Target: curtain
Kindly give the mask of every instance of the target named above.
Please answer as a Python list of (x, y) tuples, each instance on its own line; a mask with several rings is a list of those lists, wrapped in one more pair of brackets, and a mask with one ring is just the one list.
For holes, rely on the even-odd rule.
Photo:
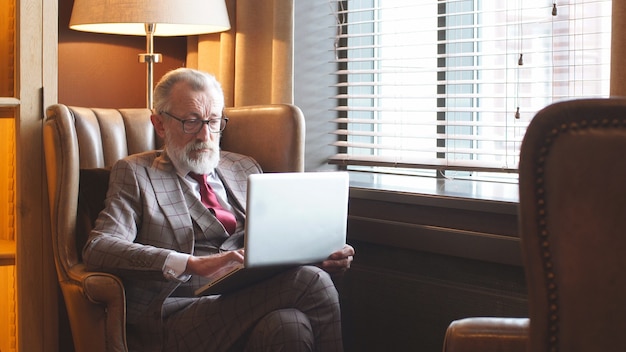
[(223, 86), (226, 106), (241, 106), (278, 103), (293, 104), (293, 43), (294, 5), (293, 0), (226, 0), (232, 29), (226, 32), (188, 38), (187, 66), (214, 74)]

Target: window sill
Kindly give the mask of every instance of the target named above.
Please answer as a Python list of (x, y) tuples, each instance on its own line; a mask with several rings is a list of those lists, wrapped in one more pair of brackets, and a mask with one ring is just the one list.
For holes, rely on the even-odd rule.
[(510, 265), (521, 266), (520, 246), (518, 231), (518, 184), (428, 178), (424, 177), (371, 174), (358, 172), (350, 172), (350, 199), (348, 229), (348, 239), (379, 245)]
[(444, 207), (459, 209), (468, 209), (516, 215), (519, 197), (517, 184), (495, 182), (440, 178), (381, 174), (350, 171), (350, 196), (354, 198), (392, 201), (399, 203)]

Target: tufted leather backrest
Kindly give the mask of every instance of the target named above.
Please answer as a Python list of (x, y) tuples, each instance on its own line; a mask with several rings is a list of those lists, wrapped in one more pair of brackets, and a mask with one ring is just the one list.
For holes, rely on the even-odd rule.
[[(82, 264), (81, 249), (98, 213), (102, 208), (108, 184), (108, 169), (118, 160), (129, 155), (162, 147), (163, 141), (156, 135), (150, 120), (150, 109), (102, 109), (66, 106), (59, 104), (47, 108), (43, 134), (54, 253), (58, 276), (69, 316), (76, 351), (126, 351), (125, 322), (125, 302), (123, 284), (115, 276), (103, 273), (87, 272)], [(225, 109), (229, 122), (222, 136), (221, 145), (222, 149), (252, 156), (257, 160), (265, 172), (295, 172), (304, 171), (304, 118), (300, 109), (292, 105), (278, 104)]]
[(50, 111), (69, 109), (74, 119), (77, 140), (79, 148), (79, 160), (80, 168), (86, 169), (93, 168), (111, 167), (116, 161), (126, 156), (140, 152), (159, 148), (163, 144), (155, 133), (150, 121), (150, 109), (97, 109), (77, 107), (53, 106)]
[(274, 105), (251, 106), (231, 108), (225, 108), (225, 114), (229, 119), (227, 126), (221, 137), (221, 148), (225, 150), (251, 156), (261, 165), (264, 172), (304, 172), (304, 157), (305, 123), (303, 114), (297, 106), (286, 104), (272, 104)]
[(626, 351), (626, 340), (622, 335), (626, 329), (626, 271), (626, 153), (626, 99), (608, 99), (586, 99), (556, 103), (539, 112), (529, 126), (522, 145), (519, 171), (520, 181), (520, 215), (522, 248), (529, 292), (530, 340), (529, 351)]

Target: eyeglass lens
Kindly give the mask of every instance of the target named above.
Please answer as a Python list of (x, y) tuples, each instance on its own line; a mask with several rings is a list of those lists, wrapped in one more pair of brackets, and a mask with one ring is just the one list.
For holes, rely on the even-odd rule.
[(210, 132), (221, 132), (225, 127), (227, 121), (223, 118), (214, 118), (216, 119), (204, 120), (197, 119), (187, 120), (182, 120), (184, 132), (189, 133), (196, 133), (200, 131), (203, 125), (203, 124), (207, 124)]

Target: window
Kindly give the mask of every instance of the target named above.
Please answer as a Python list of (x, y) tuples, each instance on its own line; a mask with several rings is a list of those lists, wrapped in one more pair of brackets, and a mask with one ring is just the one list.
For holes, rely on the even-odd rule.
[(339, 153), (331, 158), (331, 163), (344, 165), (350, 170), (476, 178), (494, 174), (515, 181), (520, 147), (526, 128), (538, 110), (556, 101), (584, 97), (607, 97), (609, 93), (611, 0), (574, 0), (553, 2), (548, 0), (348, 0), (332, 2), (337, 24), (336, 46), (337, 80), (337, 129)]

